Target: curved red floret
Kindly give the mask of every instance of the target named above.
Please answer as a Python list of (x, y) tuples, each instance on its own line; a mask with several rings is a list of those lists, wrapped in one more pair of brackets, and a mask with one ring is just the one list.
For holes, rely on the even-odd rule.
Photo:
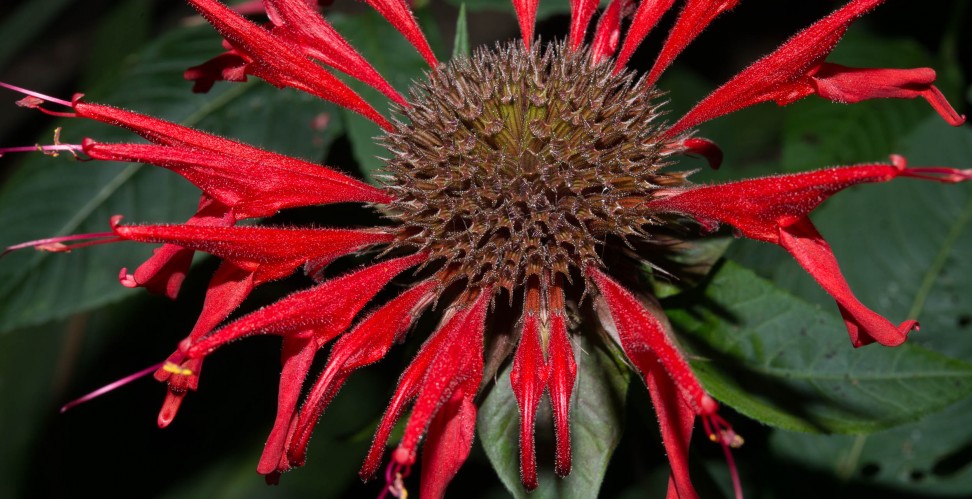
[[(219, 69), (222, 75), (230, 68), (238, 72), (228, 71), (232, 77), (239, 79), (238, 71), (257, 76), (278, 87), (292, 87), (339, 105), (364, 116), (387, 130), (391, 130), (391, 124), (356, 93), (340, 80), (304, 56), (298, 48), (282, 40), (276, 38), (266, 29), (253, 23), (216, 0), (188, 0), (216, 29), (233, 46), (235, 58), (224, 58), (214, 67), (197, 67), (187, 71), (187, 77), (210, 78), (204, 70)], [(200, 88), (212, 86), (207, 81)]]
[(668, 196), (651, 201), (646, 206), (664, 212), (673, 212), (691, 216), (708, 228), (722, 222), (731, 225), (747, 237), (779, 245), (791, 253), (795, 258), (837, 302), (848, 328), (852, 343), (859, 346), (876, 341), (888, 346), (901, 344), (910, 330), (917, 328), (917, 322), (908, 320), (896, 326), (860, 303), (851, 291), (839, 269), (830, 248), (806, 216), (828, 197), (848, 187), (862, 183), (885, 182), (898, 177), (909, 177), (948, 183), (962, 182), (971, 178), (968, 170), (941, 168), (906, 168), (904, 158), (893, 155), (891, 164), (870, 164), (761, 178), (717, 185), (693, 187), (673, 192)]
[(813, 94), (838, 102), (851, 103), (874, 98), (925, 98), (950, 125), (957, 126), (964, 122), (964, 117), (958, 115), (934, 86), (935, 72), (928, 68), (906, 69), (860, 69), (823, 62), (852, 23), (884, 1), (882, 0), (854, 0), (791, 38), (776, 50), (745, 69), (700, 102), (674, 125), (668, 132), (671, 137), (707, 121), (762, 102), (774, 101), (781, 105), (786, 105)]

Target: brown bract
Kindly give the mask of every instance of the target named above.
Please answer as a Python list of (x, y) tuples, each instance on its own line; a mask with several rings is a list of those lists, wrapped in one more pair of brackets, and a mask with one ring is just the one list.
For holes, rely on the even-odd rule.
[(388, 164), (388, 187), (399, 200), (391, 205), (401, 226), (396, 243), (429, 253), (433, 264), (440, 263), (443, 282), (465, 279), (468, 285), (513, 291), (531, 276), (541, 277), (546, 268), (569, 279), (587, 263), (598, 263), (608, 236), (648, 238), (647, 226), (657, 222), (644, 206), (658, 188), (683, 185), (684, 173), (658, 171), (666, 162), (661, 92), (648, 87), (629, 70), (615, 74), (609, 63), (595, 63), (587, 51), (571, 51), (564, 43), (536, 44), (529, 50), (520, 43), (513, 43), (484, 50), (431, 71), (428, 80), (413, 88), (410, 107), (402, 109), (393, 129), (383, 140), (392, 154)]

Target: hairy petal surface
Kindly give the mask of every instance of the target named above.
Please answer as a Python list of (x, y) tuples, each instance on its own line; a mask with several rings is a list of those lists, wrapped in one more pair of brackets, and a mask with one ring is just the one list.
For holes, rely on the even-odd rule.
[(572, 49), (576, 50), (583, 44), (591, 18), (596, 10), (598, 4), (598, 0), (570, 0), (571, 16), (571, 20), (569, 34), (569, 42)]
[(510, 374), (512, 390), (516, 398), (520, 414), (520, 432), (519, 436), (521, 479), (526, 490), (533, 490), (538, 486), (534, 431), (536, 414), (548, 378), (548, 369), (541, 343), (540, 333), (541, 323), (539, 313), (528, 311), (523, 315), (520, 341), (514, 356), (512, 369)]
[[(351, 372), (381, 359), (387, 354), (393, 343), (409, 329), (421, 310), (431, 302), (440, 284), (434, 280), (427, 280), (415, 285), (371, 314), (356, 325), (353, 330), (341, 337), (334, 345), (325, 368), (311, 389), (297, 419), (290, 428), (288, 459), (281, 462), (280, 472), (303, 463), (306, 456), (306, 448), (315, 425), (331, 399), (337, 392)], [(260, 473), (268, 473), (274, 470), (268, 468)], [(278, 455), (281, 460), (285, 457)]]
[(608, 7), (600, 18), (595, 31), (595, 36), (591, 48), (591, 56), (594, 61), (599, 61), (612, 56), (617, 49), (620, 37), (621, 21), (628, 9), (629, 0), (612, 0)]
[(740, 0), (687, 0), (678, 18), (646, 78), (649, 85), (655, 84), (664, 71), (687, 46), (720, 14), (736, 6)]
[(85, 139), (82, 150), (92, 158), (109, 161), (124, 161), (151, 164), (172, 170), (187, 179), (209, 196), (231, 209), (234, 220), (270, 216), (283, 209), (288, 208), (343, 202), (364, 201), (376, 194), (387, 200), (387, 195), (373, 188), (360, 189), (357, 181), (344, 183), (344, 176), (323, 168), (295, 170), (290, 168), (292, 160), (274, 163), (225, 156), (220, 153), (202, 150), (145, 144), (106, 144)]
[(426, 255), (416, 254), (379, 263), (328, 281), (312, 288), (294, 293), (268, 306), (244, 316), (192, 345), (186, 355), (195, 358), (205, 357), (224, 344), (237, 339), (255, 334), (293, 335), (302, 331), (312, 330), (319, 343), (323, 344), (347, 329), (354, 317), (368, 301), (396, 275), (424, 260)]
[(438, 62), (414, 16), (405, 1), (399, 0), (364, 0), (401, 33), (419, 52), (431, 68), (437, 68)]
[(637, 48), (655, 26), (664, 14), (669, 11), (674, 3), (674, 0), (641, 0), (635, 13), (616, 62), (616, 71), (623, 69)]
[(427, 438), (422, 450), (422, 468), (419, 497), (437, 499), (444, 497), (446, 488), (467, 458), (471, 450), (475, 432), (477, 409), (470, 395), (457, 391), (451, 398), (437, 413), (429, 426)]
[(318, 60), (367, 84), (383, 93), (393, 101), (403, 106), (407, 105), (404, 99), (345, 38), (333, 28), (309, 2), (281, 0), (264, 0), (270, 21), (275, 25), (272, 31), (275, 35), (286, 38), (303, 50), (305, 54)]
[[(268, 30), (253, 23), (216, 0), (188, 0), (216, 29), (232, 46), (235, 53), (245, 64), (241, 66), (231, 59), (224, 60), (230, 64), (219, 64), (221, 74), (229, 67), (257, 76), (278, 87), (290, 87), (295, 88), (359, 113), (387, 130), (392, 128), (389, 122), (343, 82), (304, 56), (298, 47), (274, 37)], [(186, 78), (193, 79), (199, 77), (206, 81), (199, 89), (211, 86), (207, 74), (200, 71), (214, 69), (197, 67), (186, 71)]]
[(885, 182), (901, 176), (950, 183), (972, 179), (972, 170), (960, 170), (945, 168), (907, 168), (903, 157), (893, 155), (891, 164), (870, 164), (754, 179), (718, 185), (692, 187), (648, 203), (647, 207), (691, 216), (708, 228), (714, 228), (719, 223), (729, 223), (747, 237), (779, 245), (791, 253), (794, 257), (838, 303), (854, 345), (859, 346), (876, 341), (889, 346), (898, 345), (905, 340), (907, 332), (918, 325), (912, 320), (896, 326), (865, 307), (853, 295), (841, 273), (831, 250), (806, 216), (830, 196), (848, 187), (862, 183)]
[(532, 43), (534, 30), (536, 22), (536, 13), (539, 0), (512, 0), (522, 35), (522, 40), (528, 49)]
[(964, 122), (964, 117), (958, 115), (934, 86), (935, 72), (928, 68), (906, 69), (859, 69), (823, 62), (852, 23), (884, 1), (882, 0), (854, 0), (791, 38), (776, 50), (745, 69), (700, 102), (673, 126), (668, 133), (674, 136), (699, 124), (761, 102), (774, 101), (783, 106), (813, 94), (838, 102), (852, 103), (875, 98), (925, 98), (950, 125), (957, 126)]

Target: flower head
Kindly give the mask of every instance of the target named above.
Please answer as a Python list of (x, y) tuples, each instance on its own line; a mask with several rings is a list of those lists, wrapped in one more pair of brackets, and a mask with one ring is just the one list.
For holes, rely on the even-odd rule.
[[(270, 23), (261, 27), (215, 0), (189, 0), (226, 40), (226, 52), (185, 72), (195, 91), (206, 91), (219, 80), (241, 81), (253, 75), (275, 86), (295, 88), (358, 113), (379, 125), (389, 156), (381, 186), (370, 185), (334, 170), (130, 111), (85, 101), (79, 94), (69, 103), (30, 93), (29, 106), (68, 105), (75, 116), (128, 128), (150, 143), (105, 143), (92, 138), (65, 148), (93, 159), (152, 164), (182, 175), (202, 191), (196, 214), (180, 225), (129, 225), (114, 217), (103, 240), (162, 244), (133, 274), (121, 269), (121, 284), (176, 296), (196, 250), (219, 257), (197, 324), (154, 375), (169, 386), (158, 424), (168, 426), (187, 392), (197, 389), (203, 360), (229, 342), (255, 335), (280, 335), (283, 345), (277, 415), (257, 470), (271, 481), (307, 460), (307, 444), (319, 418), (353, 371), (383, 358), (423, 314), (434, 314), (439, 322), (402, 375), (360, 473), (367, 480), (379, 471), (396, 421), (408, 414), (403, 434), (390, 456), (390, 474), (403, 474), (422, 457), (421, 497), (439, 497), (470, 452), (487, 357), (511, 364), (510, 383), (520, 411), (519, 445), (522, 483), (528, 490), (538, 486), (534, 430), (543, 393), (549, 395), (556, 437), (555, 470), (562, 477), (572, 471), (570, 410), (577, 369), (574, 341), (584, 321), (597, 323), (644, 381), (653, 402), (672, 469), (669, 497), (696, 497), (689, 475), (687, 447), (697, 417), (708, 435), (726, 450), (741, 443), (692, 369), (655, 298), (626, 284), (644, 261), (662, 273), (687, 230), (732, 225), (742, 236), (782, 246), (835, 299), (853, 345), (900, 345), (918, 324), (910, 319), (896, 325), (861, 303), (849, 288), (826, 241), (807, 217), (825, 199), (851, 186), (907, 178), (956, 183), (972, 179), (972, 171), (937, 166), (909, 168), (904, 159), (712, 185), (692, 184), (688, 173), (673, 168), (679, 156), (697, 153), (718, 167), (722, 155), (715, 143), (694, 135), (696, 125), (766, 100), (785, 105), (812, 95), (847, 104), (874, 98), (923, 98), (952, 126), (963, 122), (935, 86), (933, 69), (855, 69), (825, 60), (848, 26), (882, 1), (853, 0), (795, 36), (714, 91), (683, 116), (667, 121), (659, 77), (704, 28), (739, 1), (686, 0), (651, 70), (640, 76), (624, 66), (640, 43), (675, 2), (613, 0), (590, 31), (596, 1), (572, 0), (570, 33), (565, 41), (543, 43), (533, 37), (537, 0), (513, 0), (524, 39), (477, 50), (473, 55), (439, 64), (405, 2), (377, 0), (367, 2), (401, 32), (429, 64), (427, 80), (415, 83), (407, 97), (398, 93), (306, 0), (264, 0)], [(380, 212), (387, 222), (377, 227), (348, 229), (235, 225), (242, 220), (267, 217), (287, 208), (351, 202)], [(256, 287), (301, 270), (319, 282), (254, 312), (228, 320)], [(353, 77), (385, 95), (396, 110), (389, 117), (377, 111), (322, 65)], [(337, 278), (320, 277), (335, 258), (367, 253), (370, 262)], [(507, 314), (515, 344), (505, 351), (494, 349), (497, 317)], [(316, 354), (332, 343), (326, 365), (316, 377), (310, 371)], [(393, 281), (407, 284), (387, 300), (382, 292)], [(34, 243), (45, 249), (68, 240)]]

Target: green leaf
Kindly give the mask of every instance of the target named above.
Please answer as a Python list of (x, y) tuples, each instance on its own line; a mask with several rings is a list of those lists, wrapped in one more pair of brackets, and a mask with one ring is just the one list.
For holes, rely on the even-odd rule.
[[(340, 128), (336, 120), (325, 130), (312, 126), (322, 112), (335, 116), (334, 107), (294, 91), (280, 90), (258, 81), (245, 84), (221, 84), (209, 95), (191, 94), (190, 85), (182, 79), (182, 71), (220, 52), (220, 38), (208, 27), (177, 29), (146, 48), (130, 68), (120, 73), (109, 87), (88, 94), (89, 100), (103, 102), (193, 126), (314, 161), (319, 161)], [(100, 162), (79, 163), (67, 157), (53, 158), (38, 154), (27, 156), (17, 171), (12, 174), (0, 192), (0, 223), (5, 228), (0, 238), (0, 246), (52, 236), (106, 231), (110, 215), (123, 214), (131, 222), (181, 222), (190, 216), (198, 203), (198, 190), (179, 176), (164, 169), (137, 165)], [(114, 279), (121, 267), (135, 267), (151, 254), (151, 246), (126, 243), (82, 250), (67, 254), (46, 254), (25, 250), (0, 259), (0, 332), (57, 319), (115, 301), (136, 292), (120, 286)], [(89, 136), (104, 141), (132, 141), (134, 136), (126, 131), (79, 119), (63, 121), (62, 141), (74, 144)], [(49, 135), (38, 140), (50, 144)]]
[[(816, 214), (821, 231), (829, 239), (857, 296), (875, 309), (896, 319), (915, 316), (922, 321), (922, 330), (909, 337), (909, 344), (921, 345), (962, 360), (972, 361), (971, 313), (972, 307), (972, 264), (967, 257), (967, 248), (972, 247), (972, 185), (947, 185), (905, 180), (883, 185), (866, 186), (828, 201)], [(972, 446), (972, 428), (967, 424), (972, 398), (967, 398), (948, 408), (914, 423), (865, 436), (816, 438), (787, 432), (773, 432), (770, 442), (774, 451), (796, 464), (809, 466), (840, 480), (865, 485), (876, 484), (924, 493), (963, 494), (972, 488), (972, 469), (969, 450)], [(903, 150), (912, 165), (966, 166), (972, 163), (972, 128), (950, 128), (937, 116), (931, 116), (903, 141)], [(762, 263), (761, 270), (785, 287), (832, 308), (832, 301), (795, 265), (786, 260), (773, 266), (771, 260), (751, 251), (737, 254), (752, 264)], [(733, 247), (736, 253), (748, 244)]]
[[(412, 45), (383, 18), (373, 11), (353, 16), (334, 14), (329, 16), (329, 20), (396, 90), (405, 95), (414, 81), (424, 80), (428, 65)], [(355, 113), (345, 110), (341, 113), (345, 121), (354, 156), (366, 178), (374, 184), (376, 174), (382, 170), (388, 151), (375, 140), (383, 135), (383, 131), (373, 122)], [(350, 86), (383, 114), (389, 107), (388, 98), (360, 82), (346, 79)], [(416, 15), (434, 51), (441, 54), (442, 43), (427, 11), (417, 11)]]
[(946, 494), (965, 497), (972, 488), (972, 425), (967, 424), (972, 407), (971, 397), (919, 422), (868, 435), (849, 436), (841, 435), (822, 437), (777, 430), (771, 434), (769, 442), (772, 450), (791, 464), (822, 471), (839, 481), (871, 486), (878, 485), (928, 496), (932, 494)]
[(859, 349), (851, 348), (843, 322), (835, 316), (790, 295), (733, 262), (726, 262), (704, 288), (669, 301), (665, 304), (673, 323), (696, 356), (693, 366), (706, 387), (715, 397), (751, 418), (781, 428), (811, 432), (855, 433), (872, 431), (915, 420), (972, 394), (972, 364), (952, 359), (909, 343), (895, 348), (872, 346)]
[(465, 3), (462, 3), (460, 7), (456, 23), (456, 32), (453, 47), (452, 59), (454, 59), (460, 56), (469, 56), (470, 52), (467, 17)]
[(77, 318), (69, 321), (54, 323), (26, 330), (22, 334), (0, 335), (0, 400), (5, 401), (0, 406), (0, 425), (8, 430), (4, 432), (0, 449), (0, 467), (3, 471), (4, 480), (0, 480), (0, 497), (23, 497), (18, 490), (22, 485), (19, 479), (27, 473), (30, 462), (27, 458), (30, 449), (39, 439), (38, 431), (54, 412), (52, 405), (53, 397), (63, 395), (67, 366), (55, 368), (64, 357), (65, 344), (70, 344), (67, 340), (78, 335), (78, 323), (83, 323), (83, 318)]
[(519, 470), (519, 447), (518, 443), (519, 413), (510, 383), (510, 367), (503, 371), (481, 406), (478, 418), (478, 430), (482, 444), (489, 459), (504, 485), (516, 498), (587, 498), (597, 496), (611, 456), (621, 438), (626, 394), (630, 376), (627, 368), (614, 354), (587, 340), (581, 339), (573, 346), (579, 371), (572, 399), (571, 418), (571, 440), (574, 464), (570, 475), (561, 479), (554, 474), (552, 461), (554, 449), (549, 399), (544, 399), (537, 416), (538, 479), (539, 488), (528, 494), (521, 485)]
[(81, 88), (90, 88), (110, 83), (117, 75), (118, 69), (125, 62), (126, 58), (135, 52), (148, 40), (151, 33), (151, 16), (146, 15), (146, 2), (142, 0), (127, 0), (115, 6), (104, 15), (99, 18), (98, 27), (92, 38), (92, 45), (89, 49)]
[(22, 3), (12, 12), (8, 11), (0, 26), (0, 33), (3, 33), (3, 42), (0, 46), (0, 67), (5, 69), (9, 62), (19, 53), (64, 10), (72, 4), (71, 0), (39, 0), (28, 3)]

